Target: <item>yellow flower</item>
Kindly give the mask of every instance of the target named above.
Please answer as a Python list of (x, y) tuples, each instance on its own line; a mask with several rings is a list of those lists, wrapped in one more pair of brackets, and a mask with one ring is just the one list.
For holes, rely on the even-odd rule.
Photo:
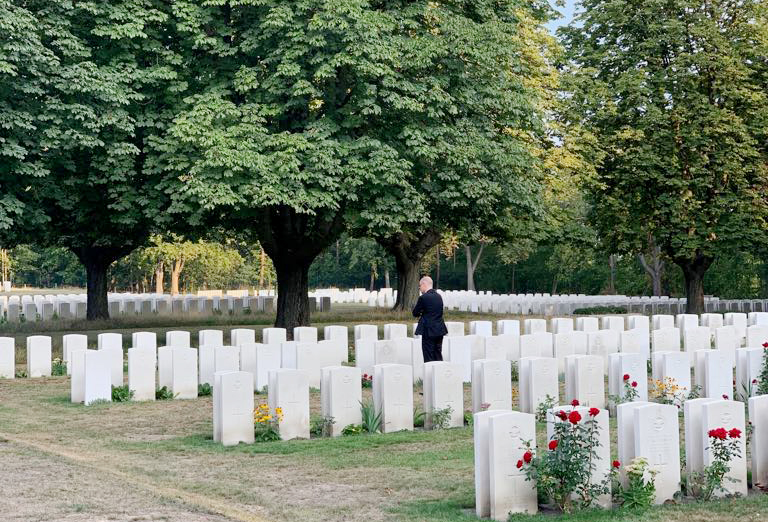
[(282, 408), (279, 407), (275, 409), (275, 411), (278, 415), (282, 414), (283, 411)]

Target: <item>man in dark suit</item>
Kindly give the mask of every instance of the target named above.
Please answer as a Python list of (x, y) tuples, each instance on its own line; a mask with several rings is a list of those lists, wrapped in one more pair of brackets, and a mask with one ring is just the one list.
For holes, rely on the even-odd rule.
[(414, 317), (419, 317), (418, 325), (414, 333), (421, 336), (424, 362), (442, 361), (442, 348), (443, 338), (448, 332), (443, 317), (443, 302), (441, 297), (433, 288), (433, 282), (430, 276), (424, 276), (419, 283), (419, 287), (421, 294), (412, 312)]

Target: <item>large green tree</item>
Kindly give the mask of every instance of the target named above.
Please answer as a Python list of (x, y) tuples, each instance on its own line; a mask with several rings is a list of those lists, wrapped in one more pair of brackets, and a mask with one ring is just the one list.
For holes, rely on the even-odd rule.
[(107, 292), (109, 265), (145, 242), (151, 230), (169, 222), (162, 212), (169, 196), (157, 186), (161, 172), (154, 168), (152, 142), (174, 115), (176, 99), (185, 86), (176, 73), (181, 61), (172, 49), (175, 39), (170, 19), (170, 3), (159, 0), (132, 0), (73, 2), (65, 0), (0, 0), (0, 116), (2, 129), (0, 172), (0, 227), (3, 243), (34, 242), (43, 246), (64, 246), (75, 254), (87, 270), (88, 319), (108, 317)]
[(766, 152), (768, 123), (768, 86), (766, 73), (768, 50), (768, 2), (762, 0), (727, 1), (723, 0), (584, 0), (582, 13), (564, 33), (569, 57), (567, 83), (570, 125), (592, 132), (591, 144), (597, 144), (586, 153), (596, 164), (596, 178), (591, 187), (592, 218), (608, 248), (615, 253), (642, 253), (651, 238), (660, 252), (683, 270), (689, 313), (703, 313), (704, 275), (718, 255), (729, 250), (747, 248), (765, 237)]
[(531, 88), (524, 83), (529, 67), (519, 21), (543, 8), (516, 1), (378, 2), (367, 0), (272, 0), (248, 2), (177, 2), (184, 35), (200, 72), (193, 83), (196, 94), (188, 99), (189, 109), (178, 118), (169, 138), (169, 165), (182, 174), (177, 202), (183, 209), (202, 208), (217, 222), (231, 220), (254, 231), (275, 265), (278, 282), (277, 326), (290, 327), (308, 322), (307, 277), (310, 264), (350, 224), (375, 235), (396, 258), (400, 302), (414, 301), (419, 260), (437, 243), (447, 226), (478, 233), (495, 227), (512, 213), (533, 213), (539, 188), (529, 145), (530, 134), (537, 131), (538, 116)]

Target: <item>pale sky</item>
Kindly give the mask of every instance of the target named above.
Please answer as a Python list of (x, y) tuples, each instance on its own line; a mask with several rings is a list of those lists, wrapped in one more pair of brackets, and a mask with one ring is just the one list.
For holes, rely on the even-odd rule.
[[(551, 21), (548, 25), (549, 29), (554, 33), (557, 28), (564, 25), (568, 25), (573, 17), (575, 8), (576, 0), (565, 0), (565, 6), (561, 8), (556, 6), (555, 5), (555, 9), (562, 14), (562, 17), (558, 20)], [(554, 1), (551, 2), (554, 4)]]

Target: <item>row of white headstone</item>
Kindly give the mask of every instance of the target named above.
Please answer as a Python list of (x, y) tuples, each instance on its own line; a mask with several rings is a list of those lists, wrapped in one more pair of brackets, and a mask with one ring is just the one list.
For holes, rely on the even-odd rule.
[[(477, 516), (502, 521), (507, 519), (510, 513), (536, 513), (538, 509), (536, 483), (526, 480), (525, 471), (516, 465), (526, 450), (526, 441), (536, 450), (536, 431), (535, 416), (529, 413), (499, 410), (492, 410), (474, 414), (475, 499)], [(676, 406), (642, 402), (619, 404), (617, 422), (617, 451), (620, 464), (619, 479), (626, 488), (628, 479), (626, 468), (635, 457), (645, 457), (655, 474), (655, 503), (660, 504), (672, 499), (680, 490), (681, 475), (679, 415)], [(739, 430), (739, 456), (730, 462), (730, 470), (716, 496), (747, 494), (746, 424), (744, 406), (741, 402), (701, 398), (685, 402), (684, 426), (686, 470), (689, 474), (699, 472), (714, 461), (708, 431), (718, 428)], [(749, 419), (751, 427), (752, 482), (757, 485), (768, 485), (768, 394), (749, 399)], [(553, 414), (559, 411), (579, 411), (582, 423), (594, 418), (597, 425), (597, 458), (591, 481), (599, 483), (609, 474), (611, 463), (608, 412), (603, 409), (593, 418), (586, 407), (559, 406), (550, 410), (547, 416), (547, 440), (552, 440), (555, 422), (565, 422)], [(610, 508), (610, 496), (599, 498), (597, 504)]]

